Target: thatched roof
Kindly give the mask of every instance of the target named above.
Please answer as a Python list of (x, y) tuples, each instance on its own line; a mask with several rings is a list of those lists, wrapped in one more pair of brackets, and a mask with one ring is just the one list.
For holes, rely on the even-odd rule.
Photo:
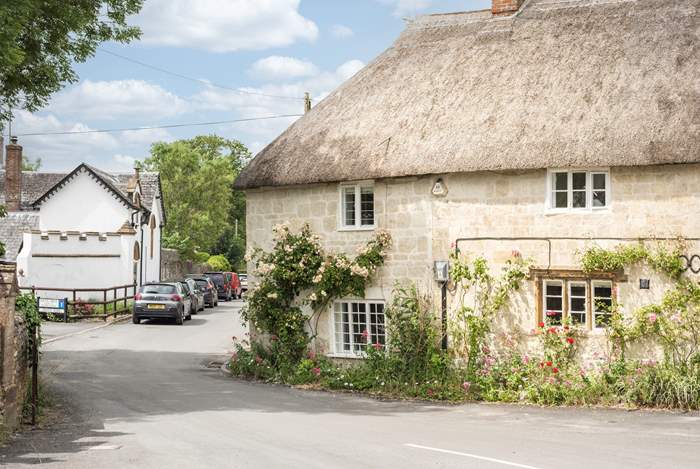
[(529, 0), (516, 16), (492, 17), (488, 11), (425, 16), (411, 22), (395, 44), (319, 104), (256, 156), (235, 183), (238, 188), (247, 188), (457, 172), (587, 166), (621, 166), (700, 162), (700, 0)]

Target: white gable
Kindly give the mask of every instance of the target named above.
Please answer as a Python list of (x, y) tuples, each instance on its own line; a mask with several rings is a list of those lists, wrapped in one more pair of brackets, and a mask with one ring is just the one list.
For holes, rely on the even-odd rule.
[(47, 199), (42, 202), (40, 208), (40, 230), (79, 231), (113, 232), (118, 230), (126, 220), (130, 219), (131, 210), (111, 191), (97, 182), (93, 176), (83, 169), (79, 172), (64, 186), (55, 192)]

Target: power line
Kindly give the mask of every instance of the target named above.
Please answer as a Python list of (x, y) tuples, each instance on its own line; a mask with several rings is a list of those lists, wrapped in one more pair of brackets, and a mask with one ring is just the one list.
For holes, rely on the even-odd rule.
[(267, 120), (283, 118), (300, 117), (304, 114), (291, 114), (289, 115), (280, 115), (261, 117), (236, 119), (232, 120), (193, 123), (175, 124), (156, 126), (147, 126), (127, 128), (99, 129), (93, 129), (81, 131), (63, 131), (17, 134), (12, 136), (19, 137), (43, 136), (60, 135), (70, 135), (100, 133), (109, 133), (129, 131), (139, 131), (197, 126), (218, 125), (245, 122)]
[(303, 102), (304, 98), (288, 96), (273, 95), (257, 92), (249, 91), (237, 88), (230, 87), (205, 80), (192, 77), (175, 72), (134, 59), (102, 48), (97, 48), (102, 52), (132, 63), (183, 79), (205, 85), (223, 89), (243, 94), (260, 96), (278, 99), (301, 100)]

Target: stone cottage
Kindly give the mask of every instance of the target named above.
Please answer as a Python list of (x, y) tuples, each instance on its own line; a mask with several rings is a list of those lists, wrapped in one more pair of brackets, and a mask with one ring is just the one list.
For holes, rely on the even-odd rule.
[(110, 174), (86, 164), (81, 164), (68, 173), (21, 172), (22, 148), (14, 138), (7, 147), (5, 170), (0, 172), (0, 205), (6, 205), (8, 216), (0, 219), (0, 241), (6, 245), (5, 255), (0, 260), (17, 263), (18, 282), (21, 287), (74, 288), (106, 288), (143, 283), (160, 280), (161, 232), (165, 219), (159, 174), (136, 171), (131, 174)]
[[(256, 156), (235, 183), (248, 194), (247, 240), (255, 246), (270, 248), (273, 225), (289, 221), (296, 226), (308, 222), (330, 249), (352, 253), (379, 228), (389, 231), (395, 240), (390, 256), (364, 298), (339, 299), (320, 320), (321, 345), (330, 355), (349, 356), (360, 338), (349, 332), (383, 320), (381, 314), (396, 282), (414, 282), (433, 297), (436, 310), (440, 310), (441, 289), (434, 272), (434, 262), (447, 260), (456, 245), (465, 256), (484, 256), (496, 272), (515, 249), (535, 263), (503, 326), (528, 332), (541, 321), (545, 310), (570, 319), (584, 327), (591, 351), (604, 341), (605, 312), (595, 306), (616, 299), (627, 309), (658, 300), (668, 286), (662, 277), (639, 267), (619, 274), (585, 275), (576, 252), (592, 245), (607, 247), (640, 239), (686, 237), (689, 260), (697, 253), (700, 228), (700, 4), (695, 0), (494, 0), (491, 10), (423, 16), (411, 21), (393, 45), (314, 108)], [(447, 291), (447, 307), (451, 312), (459, 305), (459, 296)]]

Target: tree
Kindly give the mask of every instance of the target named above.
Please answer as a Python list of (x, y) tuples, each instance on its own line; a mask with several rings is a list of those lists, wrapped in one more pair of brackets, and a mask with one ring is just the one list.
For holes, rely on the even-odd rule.
[(21, 170), (23, 171), (36, 172), (41, 168), (42, 164), (42, 159), (38, 158), (32, 161), (26, 155), (22, 155), (22, 166)]
[(157, 143), (152, 146), (151, 155), (144, 163), (144, 169), (160, 172), (163, 191), (163, 198), (168, 216), (168, 222), (165, 228), (163, 242), (165, 246), (178, 249), (185, 259), (195, 259), (197, 251), (211, 252), (220, 255), (219, 247), (221, 238), (232, 229), (231, 214), (233, 203), (232, 183), (251, 155), (248, 149), (240, 142), (212, 136), (199, 136), (189, 140), (182, 140), (171, 143)]
[(84, 62), (93, 55), (100, 42), (111, 41), (127, 43), (140, 37), (140, 29), (127, 25), (126, 17), (140, 12), (143, 0), (12, 0), (0, 2), (0, 131), (10, 117), (12, 108), (33, 112), (46, 105), (50, 96), (67, 84), (78, 80), (72, 64)]

